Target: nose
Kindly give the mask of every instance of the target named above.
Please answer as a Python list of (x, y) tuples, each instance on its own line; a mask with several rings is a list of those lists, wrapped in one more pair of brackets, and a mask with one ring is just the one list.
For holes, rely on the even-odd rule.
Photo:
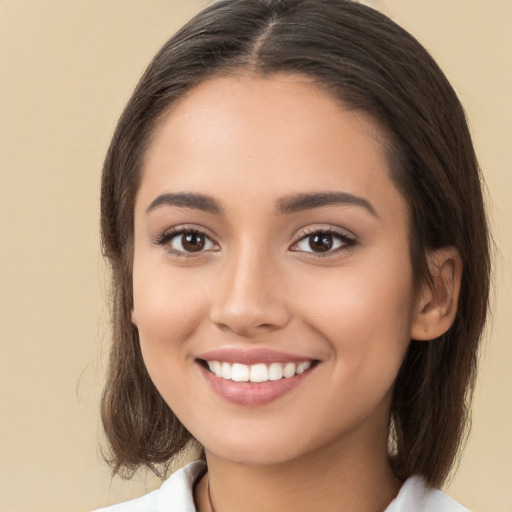
[(238, 335), (250, 338), (285, 327), (289, 323), (291, 317), (286, 299), (285, 285), (282, 273), (273, 259), (262, 255), (261, 251), (257, 252), (249, 249), (226, 260), (220, 273), (210, 310), (210, 320), (221, 330), (232, 332)]

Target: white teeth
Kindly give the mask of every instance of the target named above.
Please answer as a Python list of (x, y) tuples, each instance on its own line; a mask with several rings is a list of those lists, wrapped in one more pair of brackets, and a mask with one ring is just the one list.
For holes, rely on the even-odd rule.
[(236, 363), (232, 365), (231, 374), (231, 380), (238, 382), (245, 382), (249, 381), (250, 369), (247, 365)]
[(217, 361), (213, 361), (213, 373), (218, 377), (222, 377), (222, 365), (221, 363)]
[(268, 372), (267, 366), (262, 363), (260, 364), (252, 365), (250, 368), (250, 381), (254, 383), (263, 382), (267, 381), (269, 377)]
[(273, 381), (280, 380), (283, 376), (283, 369), (281, 364), (277, 363), (272, 363), (269, 368), (269, 380)]
[(214, 361), (207, 361), (208, 369), (217, 377), (238, 382), (249, 382), (258, 383), (270, 381), (276, 381), (285, 378), (289, 378), (303, 373), (311, 367), (312, 361), (307, 361), (296, 364), (292, 362), (284, 363), (272, 363), (268, 366), (264, 363), (260, 363), (252, 365), (247, 365), (239, 363), (233, 363)]
[(223, 362), (221, 368), (222, 374), (222, 378), (230, 380), (231, 378), (231, 364), (227, 363), (228, 362)]
[(311, 363), (309, 360), (308, 362), (304, 362), (299, 364), (297, 367), (296, 373), (298, 374), (302, 374), (305, 371), (310, 368), (311, 364)]
[(283, 370), (283, 376), (286, 378), (290, 378), (294, 376), (296, 372), (296, 366), (295, 364), (290, 362), (286, 364)]
[(207, 363), (210, 370), (213, 373), (218, 377), (222, 377), (222, 366), (220, 362), (216, 361), (208, 361)]

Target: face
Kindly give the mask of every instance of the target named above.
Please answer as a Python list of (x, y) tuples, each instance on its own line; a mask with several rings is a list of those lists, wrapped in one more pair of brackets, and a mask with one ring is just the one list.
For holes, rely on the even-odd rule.
[(393, 183), (377, 126), (363, 113), (345, 108), (300, 76), (238, 77), (213, 78), (191, 91), (160, 123), (148, 149), (135, 205), (134, 294), (133, 323), (138, 327), (144, 362), (159, 392), (181, 421), (211, 455), (236, 462), (265, 464), (284, 462), (314, 453), (340, 451), (352, 446), (386, 445), (391, 390), (410, 339), (416, 306), (409, 250), (407, 205)]

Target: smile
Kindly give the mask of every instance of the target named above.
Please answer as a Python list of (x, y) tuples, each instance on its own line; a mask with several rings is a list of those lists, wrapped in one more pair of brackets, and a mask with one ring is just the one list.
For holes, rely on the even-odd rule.
[(274, 362), (270, 364), (260, 363), (249, 365), (241, 363), (233, 363), (207, 360), (206, 363), (208, 368), (215, 376), (219, 378), (236, 382), (240, 382), (263, 383), (269, 381), (277, 381), (283, 379), (288, 379), (296, 375), (300, 375), (311, 367), (313, 361), (305, 361), (298, 363), (290, 362), (284, 363)]

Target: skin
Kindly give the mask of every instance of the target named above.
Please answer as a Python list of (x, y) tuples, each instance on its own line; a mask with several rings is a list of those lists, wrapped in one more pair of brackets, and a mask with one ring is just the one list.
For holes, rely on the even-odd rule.
[[(409, 222), (406, 202), (393, 183), (378, 126), (363, 112), (347, 109), (302, 77), (284, 75), (265, 78), (247, 75), (214, 78), (196, 87), (168, 113), (156, 130), (146, 155), (135, 207), (134, 294), (133, 323), (138, 327), (143, 357), (151, 378), (167, 403), (206, 450), (212, 499), (216, 511), (295, 510), (341, 510), (363, 512), (383, 511), (396, 494), (401, 483), (395, 478), (388, 463), (387, 446), (390, 401), (393, 385), (411, 337), (428, 339), (450, 324), (456, 298), (451, 289), (459, 267), (452, 252), (442, 254), (438, 266), (448, 277), (443, 310), (432, 306), (432, 294), (415, 291), (409, 251)], [(214, 392), (204, 377), (196, 358), (205, 351), (224, 348), (270, 348), (318, 362), (297, 387), (270, 403), (252, 406), (231, 403)], [(340, 192), (365, 200), (331, 204), (282, 212), (278, 206), (293, 195)], [(210, 196), (223, 212), (204, 211), (194, 206), (171, 205), (155, 199), (176, 192)], [(168, 236), (171, 229), (205, 233), (204, 251), (185, 252), (181, 235)], [(321, 254), (310, 245), (312, 232), (333, 230), (334, 249)], [(210, 510), (205, 478), (196, 486), (195, 497), (199, 511)]]

